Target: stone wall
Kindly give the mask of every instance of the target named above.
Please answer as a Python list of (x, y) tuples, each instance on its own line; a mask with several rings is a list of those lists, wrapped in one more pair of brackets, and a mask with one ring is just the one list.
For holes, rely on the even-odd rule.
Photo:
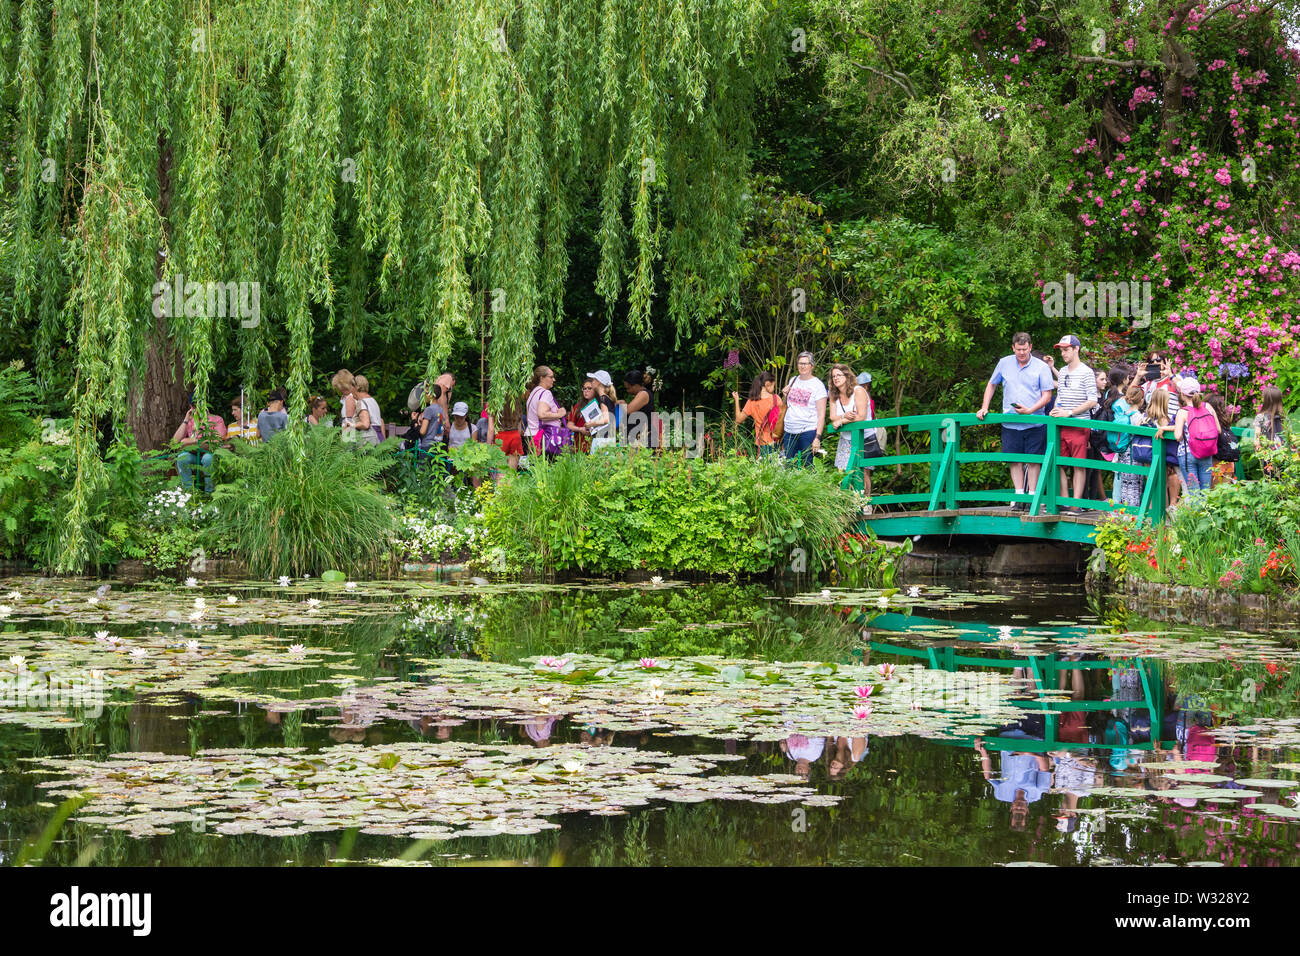
[(1300, 595), (1279, 596), (1232, 592), (1220, 589), (1202, 588), (1148, 581), (1131, 574), (1124, 581), (1123, 593), (1142, 602), (1140, 611), (1156, 620), (1193, 624), (1229, 624), (1247, 622), (1300, 620)]

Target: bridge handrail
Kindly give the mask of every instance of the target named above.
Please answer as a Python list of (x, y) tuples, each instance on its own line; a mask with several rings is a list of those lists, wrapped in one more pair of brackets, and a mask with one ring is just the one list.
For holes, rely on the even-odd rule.
[[(907, 464), (928, 464), (930, 469), (930, 494), (926, 511), (957, 509), (959, 501), (996, 501), (1028, 503), (1030, 513), (1036, 516), (1043, 505), (1051, 516), (1059, 513), (1060, 507), (1093, 507), (1093, 503), (1056, 494), (1055, 474), (1062, 466), (1144, 476), (1142, 500), (1135, 510), (1138, 516), (1159, 524), (1164, 516), (1166, 442), (1173, 442), (1172, 435), (1153, 426), (1062, 416), (989, 413), (981, 419), (975, 412), (958, 412), (871, 419), (827, 426), (827, 434), (849, 435), (852, 444), (842, 486), (850, 488), (860, 469)], [(1064, 427), (1079, 428), (1148, 437), (1152, 440), (1151, 461), (1147, 465), (1065, 457), (1058, 446), (1057, 436)], [(960, 451), (960, 431), (965, 428), (1008, 424), (1046, 426), (1048, 439), (1041, 459), (1018, 454)], [(1000, 490), (984, 495), (960, 489), (959, 465), (977, 461), (1040, 463), (1036, 487), (1024, 491)], [(863, 458), (864, 434), (878, 428), (907, 428), (910, 433), (930, 432), (929, 453), (885, 454)], [(871, 499), (882, 504), (916, 503), (916, 495), (876, 495)], [(1098, 510), (1133, 513), (1133, 506), (1108, 501)], [(1254, 429), (1228, 426), (1233, 435), (1248, 437)], [(1241, 476), (1240, 460), (1236, 469)]]
[[(912, 432), (932, 431), (944, 428), (950, 423), (963, 427), (986, 425), (1015, 424), (1045, 425), (1050, 424), (1067, 427), (1076, 427), (1154, 436), (1156, 429), (1152, 426), (1143, 426), (1076, 417), (990, 413), (982, 421), (973, 413), (953, 413), (949, 414), (930, 414), (858, 421), (846, 423), (841, 426), (827, 425), (828, 434), (858, 432), (878, 428), (895, 428), (905, 426)], [(1246, 426), (1231, 426), (1229, 431), (1240, 437), (1254, 430)]]

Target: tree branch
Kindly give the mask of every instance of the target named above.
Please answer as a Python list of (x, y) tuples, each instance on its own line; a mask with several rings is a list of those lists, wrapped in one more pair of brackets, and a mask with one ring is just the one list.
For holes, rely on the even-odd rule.
[(859, 68), (891, 81), (897, 85), (912, 99), (916, 99), (917, 97), (908, 77), (900, 73), (888, 73), (853, 59), (849, 57), (849, 62)]
[(1135, 60), (1121, 61), (1100, 56), (1086, 56), (1078, 54), (1070, 54), (1071, 58), (1082, 63), (1093, 63), (1129, 69), (1140, 68), (1165, 70), (1165, 64), (1159, 61)]

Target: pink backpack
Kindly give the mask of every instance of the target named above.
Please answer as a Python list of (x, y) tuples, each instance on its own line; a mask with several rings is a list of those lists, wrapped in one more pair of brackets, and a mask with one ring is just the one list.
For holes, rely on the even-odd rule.
[(1219, 427), (1216, 423), (1213, 411), (1207, 405), (1197, 409), (1189, 409), (1187, 419), (1188, 448), (1193, 457), (1199, 459), (1212, 458), (1218, 450)]

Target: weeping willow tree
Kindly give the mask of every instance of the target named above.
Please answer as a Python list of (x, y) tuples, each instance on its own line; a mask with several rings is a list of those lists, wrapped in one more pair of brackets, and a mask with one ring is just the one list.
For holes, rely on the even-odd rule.
[[(107, 422), (148, 448), (168, 437), (192, 387), (202, 416), (215, 363), (235, 355), (245, 384), (271, 372), (287, 377), (294, 442), (306, 408), (315, 334), (337, 333), (345, 358), (376, 328), (407, 328), (427, 341), (427, 370), (438, 369), (462, 331), (486, 336), (493, 408), (522, 387), (530, 371), (535, 331), (563, 322), (570, 233), (580, 206), (590, 199), (599, 206), (597, 290), (611, 312), (622, 302), (632, 328), (648, 334), (652, 300), (662, 295), (679, 335), (737, 301), (740, 208), (755, 89), (773, 75), (787, 46), (772, 0), (137, 0), (0, 0), (0, 140), (5, 152), (3, 224), (6, 333), (29, 338), (36, 370), (71, 369), (78, 467), (61, 567), (82, 566), (86, 504), (104, 480), (99, 436)], [(256, 288), (258, 315), (232, 314), (235, 288)], [(160, 289), (186, 291), (160, 310)], [(270, 369), (272, 351), (288, 355), (287, 368)]]

